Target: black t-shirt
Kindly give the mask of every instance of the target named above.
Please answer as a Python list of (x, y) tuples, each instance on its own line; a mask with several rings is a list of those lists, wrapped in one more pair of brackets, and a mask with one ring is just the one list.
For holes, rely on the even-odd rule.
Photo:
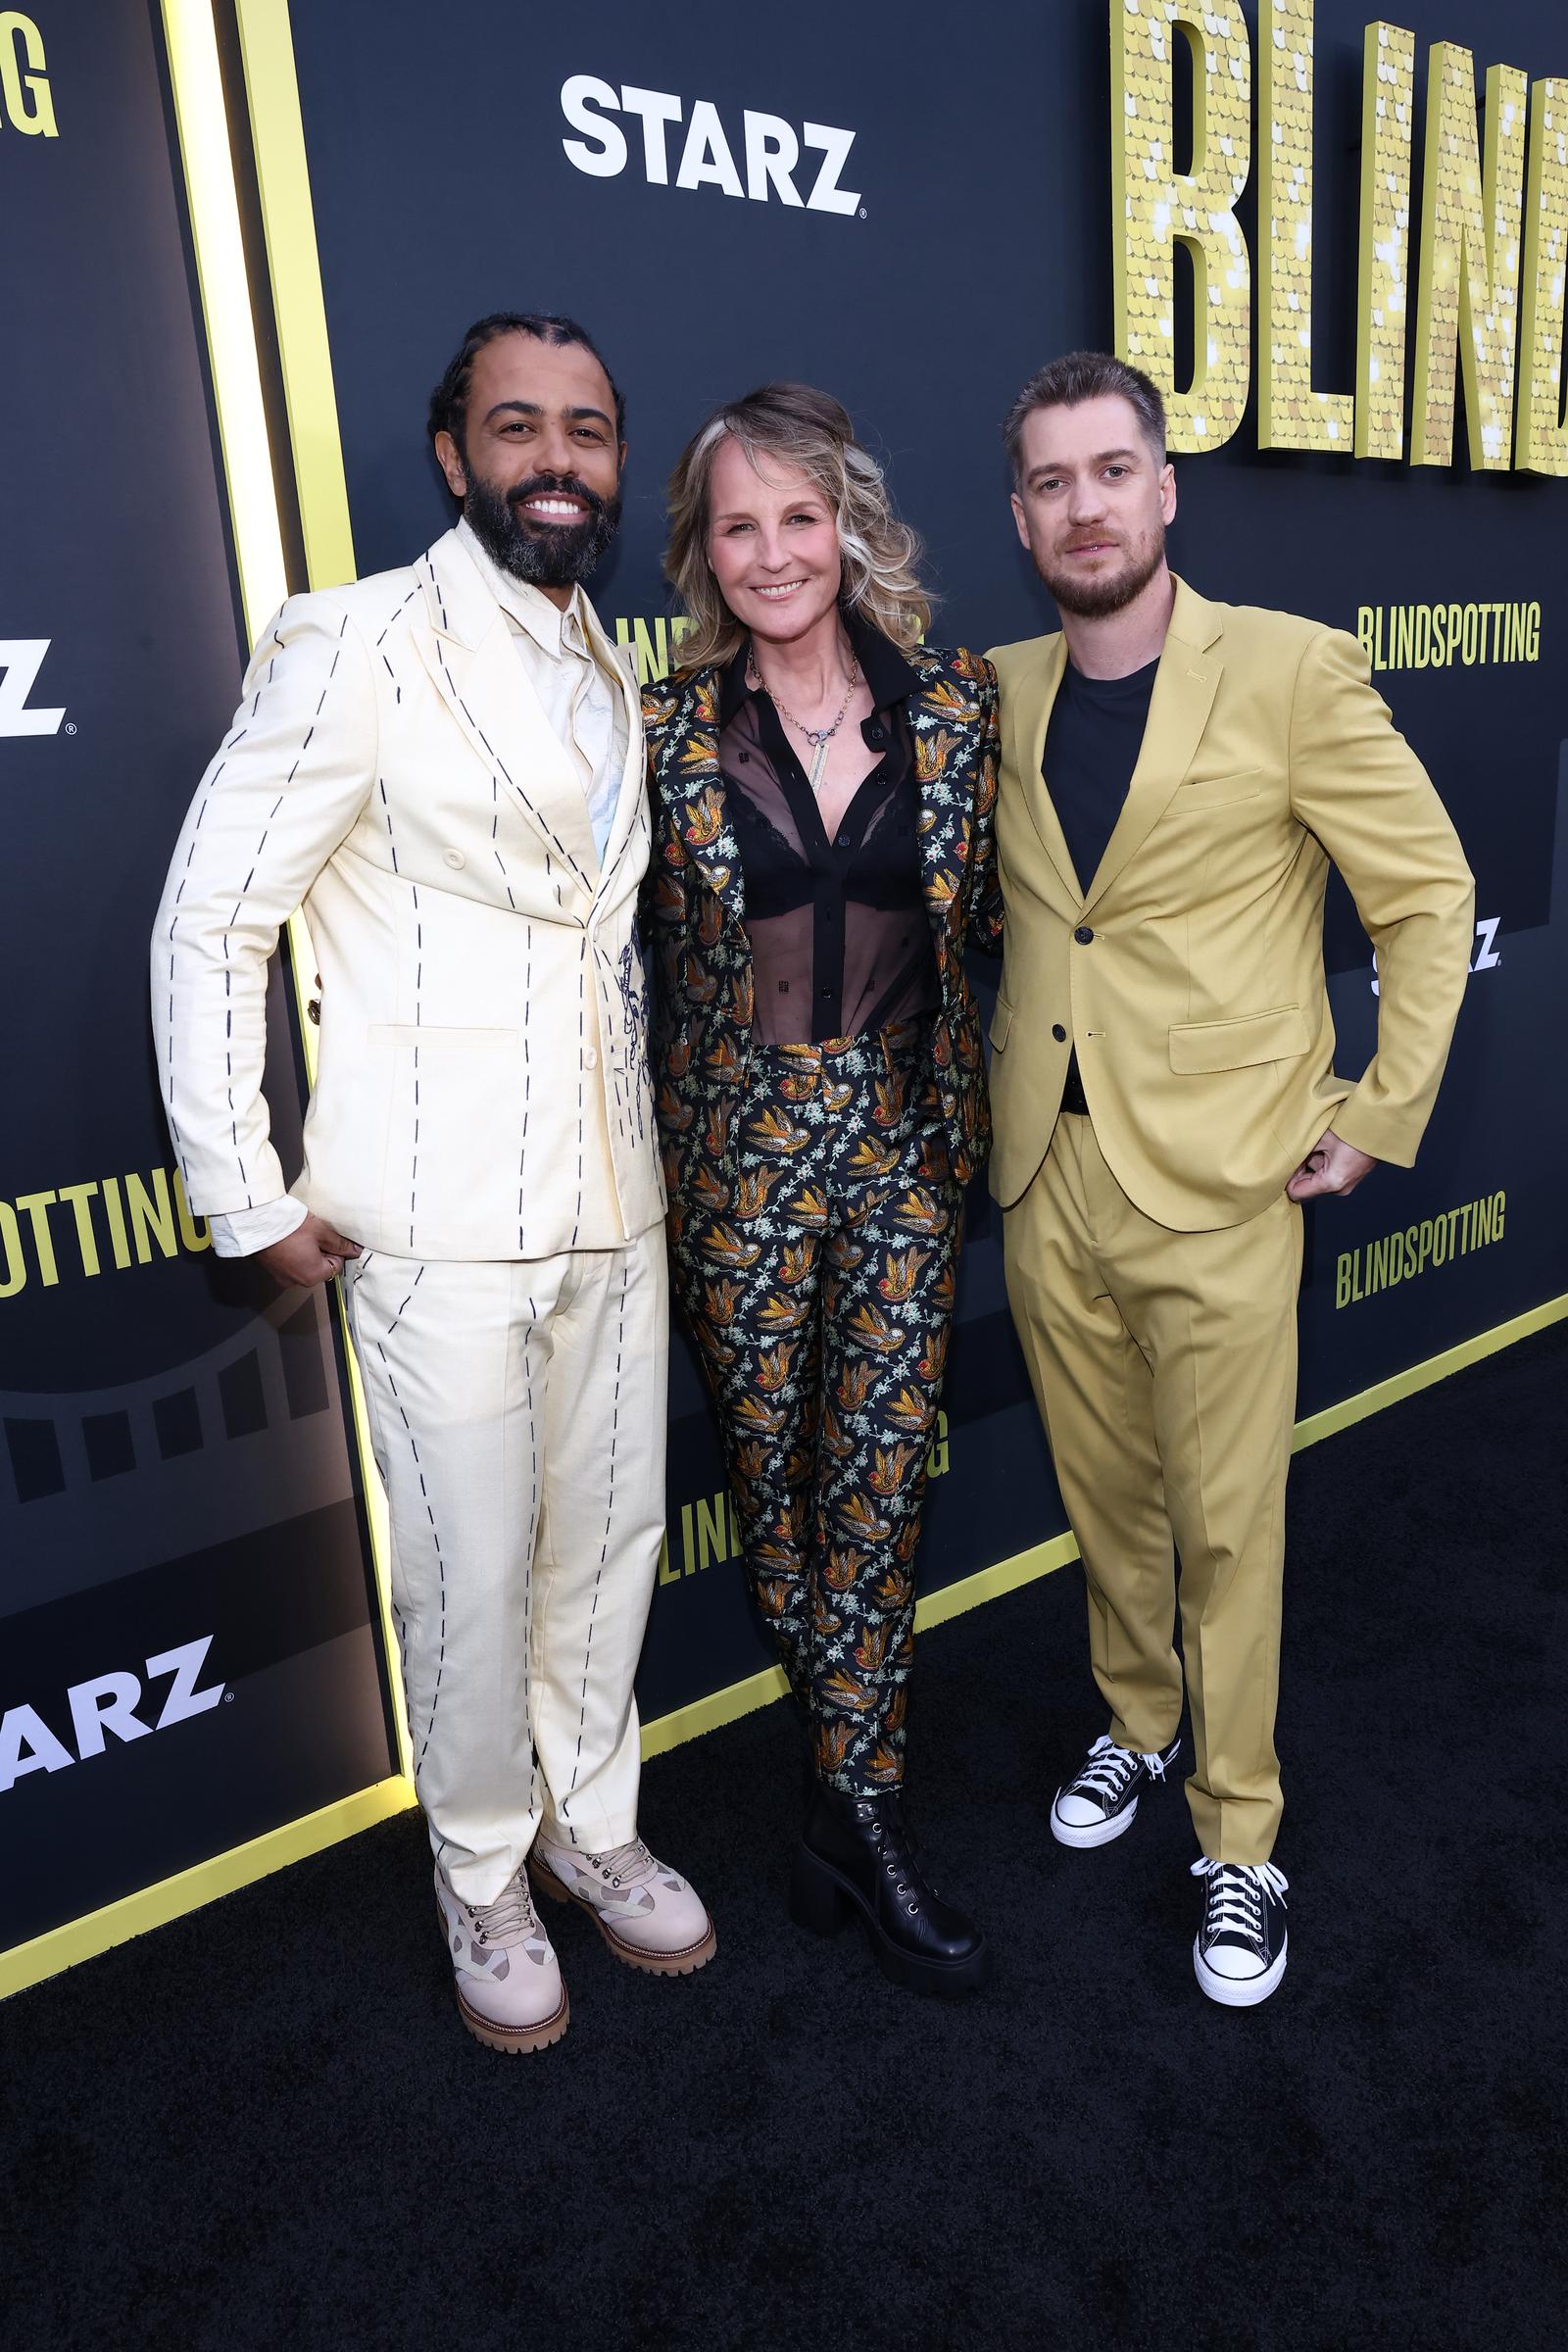
[(1052, 710), (1042, 763), (1043, 777), (1062, 827), (1081, 889), (1086, 895), (1119, 815), (1140, 754), (1158, 660), (1126, 676), (1108, 679), (1087, 678), (1068, 662)]
[[(1052, 711), (1042, 762), (1042, 776), (1061, 825), (1082, 893), (1088, 892), (1121, 811), (1142, 746), (1158, 660), (1126, 676), (1108, 679), (1088, 678), (1067, 662)], [(1075, 1051), (1063, 1086), (1062, 1109), (1084, 1113), (1087, 1109)]]

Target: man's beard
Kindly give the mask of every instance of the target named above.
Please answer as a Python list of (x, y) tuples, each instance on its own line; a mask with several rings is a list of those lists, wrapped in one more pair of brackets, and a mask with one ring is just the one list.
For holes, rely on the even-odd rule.
[(1061, 611), (1080, 618), (1102, 618), (1117, 612), (1134, 601), (1158, 569), (1164, 556), (1165, 534), (1161, 524), (1137, 554), (1132, 556), (1123, 569), (1105, 578), (1080, 578), (1064, 567), (1059, 573), (1040, 564), (1040, 575)]
[[(513, 576), (542, 588), (567, 587), (590, 576), (616, 535), (621, 514), (620, 496), (604, 501), (573, 475), (535, 474), (506, 493), (471, 475), (462, 512), (493, 562)], [(590, 513), (579, 525), (532, 524), (520, 510), (525, 498), (541, 495), (572, 495), (586, 502)]]

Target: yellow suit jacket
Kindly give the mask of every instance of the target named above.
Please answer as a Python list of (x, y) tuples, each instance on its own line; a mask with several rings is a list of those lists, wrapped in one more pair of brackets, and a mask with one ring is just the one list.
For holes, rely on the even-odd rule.
[[(1102, 860), (1086, 887), (1076, 874), (1041, 771), (1047, 725), (1067, 654), (1059, 632), (992, 650), (1002, 696), (1003, 760), (997, 826), (1005, 925), (1004, 977), (992, 1030), (993, 1193), (1005, 1207), (1021, 1198), (1046, 1156), (1074, 1046), (1098, 1142), (1124, 1191), (1148, 1216), (1178, 1231), (1240, 1224), (1264, 1208), (1327, 1127), (1377, 1159), (1411, 1164), (1441, 1079), (1464, 988), (1473, 937), (1473, 884), (1456, 834), (1422, 765), (1396, 730), (1355, 640), (1310, 619), (1208, 602), (1179, 580), (1140, 759)], [(1322, 904), (1330, 861), (1340, 868), (1377, 952), (1380, 983), (1378, 1051), (1358, 1082), (1337, 1074), (1322, 952)]]

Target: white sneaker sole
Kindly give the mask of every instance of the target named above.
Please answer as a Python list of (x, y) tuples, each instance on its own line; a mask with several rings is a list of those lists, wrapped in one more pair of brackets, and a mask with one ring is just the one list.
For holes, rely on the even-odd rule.
[(1196, 1975), (1200, 1988), (1209, 1998), (1222, 2005), (1241, 2008), (1257, 2005), (1270, 1996), (1282, 1980), (1287, 1964), (1288, 1936), (1270, 1968), (1260, 1976), (1249, 1979), (1235, 1979), (1224, 1976), (1210, 1968), (1202, 1958), (1199, 1939), (1195, 1938), (1193, 1954)]
[(1136, 1816), (1139, 1800), (1135, 1797), (1125, 1809), (1095, 1824), (1079, 1825), (1065, 1823), (1060, 1819), (1054, 1801), (1050, 1817), (1050, 1826), (1054, 1838), (1063, 1845), (1077, 1849), (1094, 1848), (1113, 1840), (1125, 1833)]

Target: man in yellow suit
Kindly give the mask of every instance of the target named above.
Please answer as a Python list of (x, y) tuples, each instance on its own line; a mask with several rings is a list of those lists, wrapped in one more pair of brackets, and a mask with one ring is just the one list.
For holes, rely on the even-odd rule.
[[(1394, 727), (1353, 639), (1304, 617), (1209, 602), (1168, 571), (1163, 541), (1177, 504), (1159, 393), (1144, 374), (1105, 355), (1080, 352), (1051, 364), (1023, 387), (1004, 427), (1018, 532), (1060, 612), (1061, 631), (996, 649), (1004, 747), (997, 830), (1005, 918), (1004, 975), (993, 1028), (994, 1193), (1003, 1206), (1007, 1291), (1086, 1571), (1092, 1661), (1110, 1723), (1053, 1805), (1052, 1830), (1064, 1845), (1093, 1848), (1119, 1836), (1177, 1755), (1183, 1670), (1173, 1646), (1175, 1548), (1196, 1766), (1187, 1784), (1204, 1891), (1193, 1961), (1202, 1990), (1225, 2005), (1250, 2006), (1272, 1993), (1286, 1968), (1285, 1877), (1270, 1860), (1282, 1810), (1274, 1740), (1287, 1474), (1295, 1406), (1302, 1200), (1351, 1192), (1381, 1160), (1409, 1166), (1430, 1114), (1465, 985), (1473, 927), (1473, 884), (1456, 835), (1422, 765)], [(1337, 1075), (1321, 943), (1329, 861), (1339, 866), (1378, 954), (1378, 1050), (1358, 1082)]]

